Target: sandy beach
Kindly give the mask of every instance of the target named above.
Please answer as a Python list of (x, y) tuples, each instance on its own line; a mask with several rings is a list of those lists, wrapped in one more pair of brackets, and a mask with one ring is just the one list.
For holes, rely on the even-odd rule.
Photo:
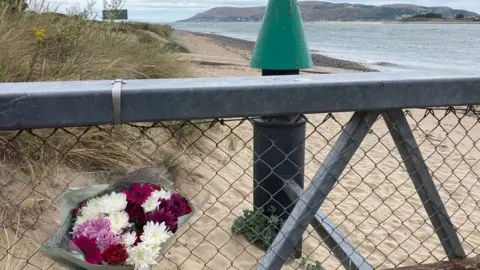
[[(249, 68), (249, 62), (255, 43), (250, 41), (227, 37), (219, 35), (198, 33), (176, 30), (174, 33), (174, 38), (188, 49), (191, 53), (184, 55), (184, 58), (192, 61), (191, 70), (192, 75), (196, 77), (215, 77), (248, 76), (258, 76), (262, 72)], [(302, 73), (317, 73), (321, 74), (330, 73), (359, 72), (367, 72), (376, 70), (355, 62), (337, 59), (318, 54), (313, 53), (312, 56), (314, 67), (302, 71)]]
[[(222, 124), (204, 128), (201, 136), (191, 149), (180, 149), (170, 139), (171, 134), (161, 128), (145, 131), (150, 136), (166, 142), (159, 148), (149, 148), (143, 145), (126, 149), (125, 151), (139, 151), (139, 155), (148, 156), (152, 154), (148, 150), (178, 155), (181, 162), (173, 180), (177, 188), (193, 201), (197, 209), (192, 221), (180, 232), (176, 241), (153, 270), (245, 270), (256, 269), (257, 262), (265, 253), (241, 236), (231, 234), (232, 223), (246, 209), (252, 209), (253, 167), (252, 124), (246, 119), (226, 119)], [(445, 260), (446, 256), (417, 195), (383, 120), (379, 119), (372, 128), (343, 174), (339, 183), (330, 194), (321, 208), (348, 238), (362, 256), (377, 270)], [(442, 110), (427, 112), (423, 109), (408, 110), (407, 118), (448, 211), (457, 229), (466, 252), (470, 257), (480, 252), (480, 216), (471, 214), (480, 210), (480, 185), (478, 173), (480, 169), (480, 151), (477, 145), (480, 138), (480, 127), (476, 116)], [(192, 77), (215, 77), (260, 76), (262, 72), (249, 68), (249, 61), (253, 43), (226, 37), (175, 31), (174, 39), (191, 51), (180, 56), (190, 62), (189, 71)], [(345, 125), (352, 116), (352, 112), (308, 115), (306, 150), (305, 185), (308, 185)], [(20, 182), (13, 181), (14, 177), (30, 181), (23, 173), (10, 177), (7, 172), (3, 172), (1, 181), (12, 200), (20, 200), (26, 204), (50, 205), (58, 201), (67, 186), (84, 186), (95, 183), (100, 178), (84, 173), (77, 173), (60, 166), (54, 170), (59, 179), (47, 186), (40, 185), (36, 190), (25, 188), (14, 194)], [(15, 251), (20, 258), (31, 258), (24, 269), (64, 269), (43, 258), (38, 251), (38, 243), (42, 243), (59, 225), (58, 206), (27, 214), (22, 234), (26, 255)], [(344, 269), (310, 226), (303, 236), (303, 256), (310, 262), (320, 261), (324, 269)], [(314, 55), (315, 67), (301, 72), (322, 74), (331, 73), (372, 71), (362, 64)], [(283, 269), (300, 269), (298, 260), (287, 263)], [(50, 197), (43, 196), (39, 188), (48, 191)], [(148, 143), (148, 139), (142, 137), (139, 144)], [(145, 164), (132, 164), (132, 169)], [(138, 134), (138, 129), (130, 128)], [(14, 239), (13, 232), (9, 239)]]
[[(346, 235), (348, 239), (376, 270), (438, 261), (447, 259), (405, 169), (384, 122), (380, 119), (374, 126), (337, 185), (321, 208)], [(243, 237), (231, 235), (231, 223), (244, 209), (252, 209), (252, 127), (249, 122), (232, 120), (200, 141), (202, 152), (207, 154), (190, 160), (188, 176), (192, 178), (181, 185), (182, 189), (196, 199), (205, 202), (189, 229), (172, 248), (157, 269), (255, 269), (257, 261), (263, 256), (264, 252), (250, 244)], [(469, 215), (478, 209), (480, 186), (477, 175), (473, 172), (480, 170), (480, 151), (473, 146), (480, 137), (480, 127), (476, 125), (476, 117), (464, 116), (459, 119), (455, 114), (440, 110), (425, 116), (425, 110), (410, 110), (408, 118), (437, 186), (461, 238), (467, 254), (478, 251), (480, 243), (480, 232), (476, 227), (478, 216)], [(247, 64), (252, 46), (250, 42), (218, 36), (179, 32), (176, 37), (198, 58), (192, 66), (196, 76), (259, 76), (259, 71), (248, 68)], [(309, 115), (306, 165), (306, 185), (310, 181), (327, 154), (342, 128), (351, 117), (353, 113), (336, 113), (331, 115), (327, 114)], [(339, 263), (311, 228), (304, 234), (303, 253), (308, 260), (321, 262), (325, 269), (342, 269)], [(333, 72), (360, 64), (320, 57), (315, 61), (318, 72)], [(282, 269), (297, 269), (298, 262), (292, 262)], [(202, 53), (212, 56), (209, 63), (206, 57), (202, 59)], [(213, 64), (214, 60), (226, 64)], [(469, 139), (465, 139), (466, 132)]]

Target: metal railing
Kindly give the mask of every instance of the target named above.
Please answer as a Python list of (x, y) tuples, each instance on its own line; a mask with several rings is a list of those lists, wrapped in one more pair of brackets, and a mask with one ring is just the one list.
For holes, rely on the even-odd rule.
[[(477, 144), (480, 139), (480, 117), (474, 106), (480, 104), (480, 75), (430, 74), (399, 72), (328, 75), (233, 78), (27, 83), (0, 83), (0, 152), (3, 156), (0, 183), (0, 223), (4, 229), (0, 236), (0, 264), (3, 269), (61, 269), (42, 255), (37, 249), (58, 227), (58, 202), (67, 187), (114, 181), (115, 177), (129, 171), (146, 167), (166, 169), (172, 182), (192, 200), (199, 210), (187, 229), (179, 233), (177, 241), (160, 261), (158, 269), (335, 269), (381, 269), (475, 256), (480, 253), (479, 211), (480, 199), (480, 149)], [(264, 134), (253, 129), (258, 117), (298, 115), (305, 124), (305, 139), (292, 138), (296, 145), (288, 150), (271, 138), (269, 147), (255, 148)], [(295, 168), (305, 181), (304, 189), (293, 179), (297, 176), (283, 170), (295, 151), (302, 148), (304, 166)], [(255, 171), (260, 162), (268, 172), (269, 182), (277, 186), (265, 188)], [(255, 195), (268, 190), (266, 208), (254, 207)], [(274, 205), (286, 206), (286, 209), (269, 209)]]

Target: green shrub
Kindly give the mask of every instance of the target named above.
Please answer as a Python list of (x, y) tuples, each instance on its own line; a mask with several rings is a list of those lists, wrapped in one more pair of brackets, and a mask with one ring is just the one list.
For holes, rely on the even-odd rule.
[[(242, 215), (235, 220), (232, 225), (232, 233), (236, 235), (242, 235), (251, 243), (265, 251), (270, 247), (285, 221), (276, 216), (270, 215), (276, 211), (272, 208), (267, 211), (260, 211), (244, 210)], [(312, 263), (307, 262), (306, 258), (302, 258), (298, 265), (297, 269), (308, 270), (324, 270), (324, 269), (321, 263), (317, 261)], [(293, 256), (287, 260), (289, 261), (294, 260)]]
[(278, 233), (282, 225), (282, 221), (278, 217), (274, 216), (267, 216), (268, 212), (272, 213), (272, 210), (266, 212), (260, 211), (244, 210), (243, 215), (239, 217), (233, 222), (232, 229), (232, 233), (237, 235), (241, 234), (245, 236), (248, 241), (253, 244), (266, 251), (270, 246)]
[(304, 258), (302, 258), (300, 263), (299, 265), (299, 269), (306, 270), (324, 270), (323, 266), (322, 265), (319, 261), (316, 261), (312, 263), (308, 263), (306, 259)]
[(190, 53), (190, 52), (187, 48), (180, 44), (176, 42), (172, 41), (172, 42), (167, 43), (165, 47), (166, 51), (180, 53)]

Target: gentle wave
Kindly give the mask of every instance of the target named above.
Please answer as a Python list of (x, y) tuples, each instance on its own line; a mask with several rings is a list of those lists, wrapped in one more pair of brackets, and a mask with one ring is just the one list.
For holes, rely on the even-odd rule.
[(407, 67), (402, 65), (389, 62), (376, 62), (374, 63), (373, 64), (373, 65), (377, 66), (388, 67), (403, 68)]

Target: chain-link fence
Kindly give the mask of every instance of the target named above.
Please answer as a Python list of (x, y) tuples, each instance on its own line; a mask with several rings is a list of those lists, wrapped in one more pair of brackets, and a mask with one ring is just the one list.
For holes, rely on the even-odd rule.
[[(2, 156), (0, 185), (0, 263), (1, 269), (63, 269), (39, 253), (39, 247), (59, 226), (58, 203), (66, 187), (108, 182), (125, 173), (143, 167), (166, 168), (175, 187), (186, 194), (198, 209), (188, 228), (179, 233), (178, 239), (154, 269), (254, 269), (281, 228), (283, 220), (275, 215), (268, 215), (269, 209), (253, 212), (254, 153), (253, 142), (255, 138), (252, 125), (253, 118), (199, 121), (184, 121), (47, 129), (4, 131), (0, 134), (0, 152)], [(356, 251), (374, 268), (383, 269), (440, 261), (448, 259), (429, 219), (385, 122), (379, 116), (321, 207), (321, 211), (336, 225)], [(404, 111), (406, 117), (467, 256), (474, 256), (480, 252), (480, 215), (478, 209), (480, 201), (480, 149), (478, 144), (480, 137), (480, 116), (473, 108), (453, 108), (417, 109)], [(305, 147), (304, 179), (307, 187), (351, 117), (353, 113), (306, 114), (307, 124)], [(342, 264), (310, 225), (303, 237), (300, 256), (292, 256), (282, 269), (342, 269)]]

